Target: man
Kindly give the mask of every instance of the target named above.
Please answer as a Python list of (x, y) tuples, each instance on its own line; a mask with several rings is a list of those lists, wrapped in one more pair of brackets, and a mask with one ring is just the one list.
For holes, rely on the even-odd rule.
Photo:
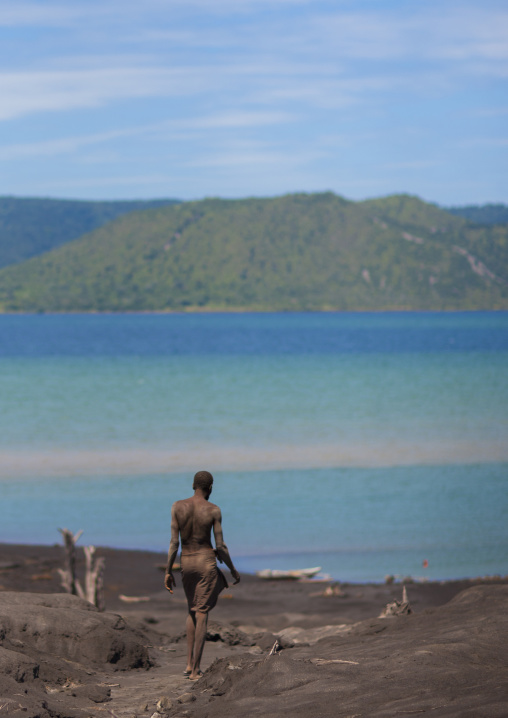
[[(216, 562), (216, 557), (230, 569), (235, 585), (240, 581), (240, 576), (235, 568), (223, 539), (220, 508), (208, 501), (212, 491), (213, 477), (208, 471), (200, 471), (195, 474), (193, 483), (194, 495), (189, 498), (175, 502), (172, 507), (171, 520), (171, 535), (165, 579), (165, 586), (172, 594), (175, 582), (172, 572), (173, 565), (179, 549), (179, 536), (182, 544), (181, 561), (182, 580), (188, 604), (188, 615), (186, 623), (188, 652), (187, 665), (184, 674), (191, 680), (198, 680), (201, 674), (200, 664), (207, 632), (208, 613), (216, 604), (219, 594), (228, 585)], [(214, 550), (211, 541), (212, 529), (214, 535), (216, 550)]]

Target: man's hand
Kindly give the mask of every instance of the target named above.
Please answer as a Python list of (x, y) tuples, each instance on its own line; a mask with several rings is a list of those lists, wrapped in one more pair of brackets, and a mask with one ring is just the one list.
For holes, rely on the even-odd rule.
[(234, 580), (233, 585), (235, 585), (239, 583), (241, 578), (239, 573), (235, 570), (233, 570), (232, 569), (231, 574)]
[(172, 572), (167, 572), (165, 576), (165, 588), (171, 593), (173, 593), (173, 589), (175, 586), (175, 580), (173, 576)]

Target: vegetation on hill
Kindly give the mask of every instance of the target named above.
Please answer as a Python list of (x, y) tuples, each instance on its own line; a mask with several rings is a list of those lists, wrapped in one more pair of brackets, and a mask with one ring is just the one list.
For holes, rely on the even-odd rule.
[(77, 238), (129, 212), (176, 203), (176, 200), (126, 201), (84, 201), (26, 198), (0, 197), (0, 267), (20, 262), (31, 257), (36, 256)]
[(459, 207), (453, 207), (445, 208), (448, 212), (466, 219), (472, 222), (489, 225), (496, 224), (504, 224), (508, 223), (508, 206), (500, 203), (495, 204), (491, 203), (483, 205), (470, 205)]
[(350, 202), (331, 193), (309, 195), (297, 194), (271, 199), (220, 200), (211, 199), (131, 213), (51, 252), (0, 272), (0, 307), (5, 311), (101, 311), (209, 309), (290, 310), (455, 310), (508, 308), (508, 227), (473, 225), (415, 197), (403, 195), (362, 202)]

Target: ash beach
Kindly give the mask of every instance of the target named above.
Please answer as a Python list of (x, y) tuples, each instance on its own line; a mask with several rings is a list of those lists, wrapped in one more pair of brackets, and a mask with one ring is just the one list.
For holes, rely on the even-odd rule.
[[(0, 715), (49, 718), (193, 716), (197, 718), (267, 716), (325, 717), (422, 715), (503, 717), (508, 714), (506, 671), (508, 652), (508, 576), (444, 581), (369, 583), (341, 583), (330, 580), (268, 580), (244, 573), (240, 584), (225, 589), (210, 617), (201, 679), (191, 684), (183, 675), (186, 658), (184, 627), (187, 608), (178, 572), (176, 592), (170, 596), (163, 586), (164, 553), (101, 548), (97, 552), (106, 561), (105, 588), (106, 611), (99, 612), (87, 601), (62, 592), (58, 570), (64, 565), (64, 547), (0, 544)], [(84, 573), (84, 552), (77, 550), (77, 575)]]

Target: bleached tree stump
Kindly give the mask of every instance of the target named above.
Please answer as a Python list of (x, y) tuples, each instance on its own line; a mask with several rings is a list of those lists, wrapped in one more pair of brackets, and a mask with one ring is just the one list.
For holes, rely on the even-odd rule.
[(407, 615), (413, 612), (408, 598), (406, 586), (404, 584), (403, 588), (402, 599), (401, 601), (395, 600), (392, 602), (387, 604), (379, 616), (379, 618), (385, 618), (393, 616)]
[(104, 589), (104, 581), (105, 559), (101, 557), (95, 557), (96, 548), (92, 546), (84, 547), (86, 567), (85, 580), (85, 590), (76, 577), (76, 543), (82, 534), (82, 530), (78, 531), (75, 535), (67, 529), (58, 529), (63, 536), (66, 555), (66, 569), (58, 569), (61, 579), (61, 584), (65, 591), (89, 601), (101, 611), (105, 610)]
[(103, 580), (105, 565), (105, 559), (102, 557), (95, 557), (96, 548), (93, 546), (86, 546), (84, 550), (86, 562), (85, 593), (86, 600), (95, 605), (101, 611), (105, 609), (104, 594), (104, 584)]
[(77, 586), (76, 575), (76, 557), (75, 544), (83, 533), (82, 529), (75, 534), (65, 528), (59, 530), (63, 538), (66, 557), (66, 569), (58, 569), (61, 579), (61, 584), (65, 591), (73, 595), (79, 595)]

